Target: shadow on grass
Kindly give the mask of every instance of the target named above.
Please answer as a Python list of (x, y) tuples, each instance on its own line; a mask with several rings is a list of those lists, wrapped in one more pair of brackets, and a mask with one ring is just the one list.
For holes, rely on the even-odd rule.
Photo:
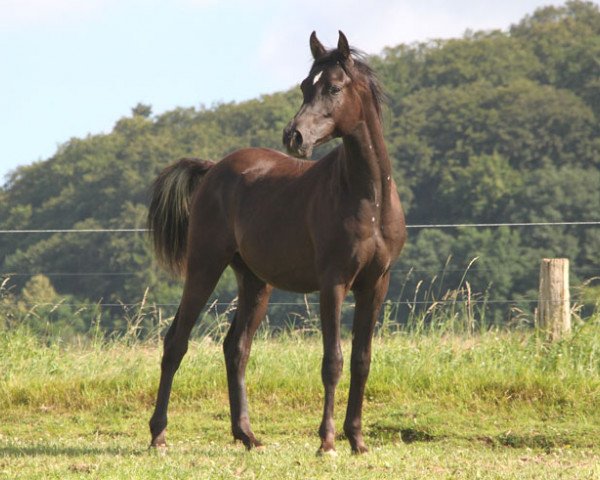
[(533, 432), (523, 433), (509, 432), (491, 436), (467, 435), (458, 434), (454, 435), (447, 435), (438, 433), (434, 434), (427, 430), (386, 424), (373, 424), (368, 431), (368, 436), (378, 441), (389, 442), (396, 442), (400, 440), (405, 444), (410, 444), (418, 442), (431, 442), (447, 440), (453, 438), (469, 442), (482, 442), (492, 448), (500, 448), (505, 447), (519, 449), (540, 449), (548, 452), (555, 449), (573, 446), (583, 448), (593, 448), (597, 445), (593, 439), (597, 438), (594, 432), (582, 432), (578, 435), (576, 434), (560, 433), (554, 432), (550, 434)]
[(414, 428), (402, 428), (398, 426), (376, 424), (369, 427), (369, 436), (386, 441), (394, 441), (401, 440), (404, 444), (409, 444), (417, 442), (430, 442), (442, 439), (444, 437), (434, 435), (427, 431)]
[(6, 446), (0, 446), (0, 457), (25, 457), (48, 456), (59, 456), (74, 457), (103, 455), (116, 456), (140, 456), (147, 453), (149, 449), (141, 448), (124, 448), (107, 446), (103, 447), (68, 446), (44, 444), (36, 444), (27, 446), (12, 445)]
[(580, 437), (563, 434), (544, 434), (530, 433), (520, 434), (511, 432), (502, 434), (495, 436), (487, 436), (477, 438), (492, 447), (526, 448), (539, 449), (546, 451), (552, 451), (553, 449), (573, 446), (580, 447), (594, 447), (594, 442), (585, 436)]

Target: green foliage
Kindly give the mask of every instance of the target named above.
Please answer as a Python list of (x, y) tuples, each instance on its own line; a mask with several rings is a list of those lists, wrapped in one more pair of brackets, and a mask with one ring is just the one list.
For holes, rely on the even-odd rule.
[(77, 336), (85, 333), (93, 318), (82, 309), (78, 309), (71, 303), (74, 297), (66, 296), (60, 296), (55, 290), (49, 278), (40, 274), (32, 276), (25, 284), (19, 295), (15, 295), (8, 286), (10, 278), (5, 279), (0, 286), (0, 329), (27, 329), (45, 341), (72, 340)]
[[(389, 106), (384, 115), (388, 146), (409, 224), (433, 224), (597, 220), (600, 204), (600, 10), (595, 3), (576, 0), (559, 7), (540, 8), (505, 32), (474, 32), (457, 39), (391, 47), (370, 60), (389, 93)], [(280, 148), (281, 131), (302, 102), (298, 88), (238, 104), (224, 104), (209, 108), (180, 108), (155, 116), (150, 105), (138, 104), (130, 116), (118, 119), (111, 133), (69, 140), (50, 159), (17, 169), (0, 190), (0, 224), (4, 229), (87, 228), (143, 228), (150, 183), (166, 164), (185, 155), (217, 160), (237, 148), (251, 146)], [(540, 257), (563, 256), (571, 258), (574, 284), (600, 274), (600, 233), (596, 227), (543, 227), (483, 230), (410, 230), (407, 248), (393, 272), (390, 299), (405, 301), (414, 299), (418, 284), (431, 286), (429, 300), (442, 298), (448, 290), (460, 291), (468, 283), (471, 291), (494, 301), (520, 300), (519, 307), (530, 316)], [(58, 303), (64, 295), (74, 304), (89, 302), (137, 304), (143, 296), (148, 305), (165, 304), (163, 315), (173, 315), (181, 284), (160, 272), (154, 263), (147, 238), (140, 234), (46, 234), (0, 235), (0, 274), (13, 274), (7, 286), (14, 300), (3, 299), (9, 305), (17, 301), (30, 275), (49, 274)], [(278, 326), (306, 313), (303, 304), (296, 309), (278, 305), (269, 310), (269, 319)], [(235, 280), (229, 271), (214, 295), (226, 303), (235, 297)], [(108, 311), (101, 314), (102, 325), (125, 328), (117, 313)], [(485, 308), (498, 320), (507, 319), (507, 306), (489, 302)], [(274, 301), (302, 302), (302, 297), (276, 292)], [(406, 309), (397, 319), (407, 321)], [(465, 276), (466, 267), (477, 258)]]

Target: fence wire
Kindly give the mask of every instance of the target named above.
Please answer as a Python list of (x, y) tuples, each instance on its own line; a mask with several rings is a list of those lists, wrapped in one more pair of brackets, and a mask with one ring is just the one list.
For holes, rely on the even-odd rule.
[[(574, 221), (552, 222), (524, 222), (490, 223), (436, 224), (421, 224), (405, 225), (409, 229), (438, 229), (461, 228), (486, 228), (509, 227), (570, 226), (595, 226), (600, 225), (600, 220), (596, 221)], [(0, 234), (33, 234), (56, 233), (149, 233), (150, 229), (140, 228), (98, 228), (96, 229), (6, 229), (0, 230)]]
[[(407, 225), (407, 229), (445, 229), (468, 228), (531, 227), (554, 226), (600, 226), (600, 221), (525, 222), (485, 223), (441, 224), (419, 224)], [(150, 233), (151, 230), (143, 228), (114, 228), (74, 229), (0, 229), (0, 234), (38, 234), (71, 233)], [(43, 275), (49, 277), (87, 277), (110, 276), (131, 276), (136, 275), (140, 272), (0, 272), (0, 277), (24, 277), (36, 275)], [(77, 308), (127, 308), (140, 307), (141, 303), (59, 303), (20, 303), (29, 307), (51, 306), (56, 307), (63, 306)], [(418, 269), (406, 268), (390, 269), (395, 273), (428, 273), (432, 274), (445, 273), (467, 273), (496, 271), (492, 268), (476, 268), (468, 268)], [(538, 303), (538, 299), (492, 300), (486, 299), (462, 299), (461, 301), (473, 305), (500, 305), (531, 304)], [(387, 301), (387, 305), (402, 306), (449, 304), (456, 303), (457, 299), (442, 299), (440, 300)], [(319, 302), (305, 302), (269, 302), (269, 308), (276, 307), (289, 307), (296, 306), (300, 307), (317, 306)], [(575, 268), (571, 270), (577, 274), (600, 274), (600, 269)], [(143, 308), (154, 308), (177, 307), (179, 303), (162, 303), (158, 304), (148, 304)], [(229, 307), (232, 303), (220, 302), (215, 302), (210, 305), (210, 309), (217, 307)], [(346, 302), (342, 305), (351, 307), (355, 304)]]

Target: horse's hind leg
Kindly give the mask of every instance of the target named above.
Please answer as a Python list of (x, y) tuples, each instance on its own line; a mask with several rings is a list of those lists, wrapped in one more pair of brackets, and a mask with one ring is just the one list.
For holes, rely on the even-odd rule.
[(155, 410), (150, 421), (150, 427), (152, 438), (151, 446), (166, 446), (167, 409), (174, 375), (187, 351), (189, 336), (198, 316), (214, 289), (219, 279), (230, 259), (223, 255), (212, 255), (205, 252), (200, 256), (190, 259), (182, 297), (177, 313), (164, 339), (164, 350), (161, 365), (161, 374)]
[(226, 364), (231, 415), (232, 431), (234, 438), (243, 442), (247, 449), (262, 445), (251, 430), (249, 418), (245, 382), (245, 371), (251, 348), (252, 339), (257, 328), (265, 316), (272, 288), (253, 274), (243, 262), (237, 254), (232, 263), (238, 282), (238, 308), (223, 345)]

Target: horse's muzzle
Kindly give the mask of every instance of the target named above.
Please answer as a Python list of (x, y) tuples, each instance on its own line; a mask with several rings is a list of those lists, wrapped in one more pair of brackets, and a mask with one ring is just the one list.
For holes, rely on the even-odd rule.
[(305, 158), (308, 154), (309, 150), (304, 143), (303, 137), (300, 131), (296, 129), (293, 125), (289, 125), (284, 129), (283, 136), (283, 143), (287, 150), (290, 154), (295, 156)]

